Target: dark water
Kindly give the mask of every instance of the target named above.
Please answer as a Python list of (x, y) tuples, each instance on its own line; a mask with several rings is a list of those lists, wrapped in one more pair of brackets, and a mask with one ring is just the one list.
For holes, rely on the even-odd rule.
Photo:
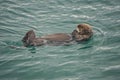
[[(0, 0), (0, 80), (120, 80), (120, 0)], [(25, 33), (29, 30), (33, 29), (38, 36), (60, 32), (71, 33), (79, 23), (88, 23), (93, 26), (94, 35), (93, 35), (92, 39), (86, 42), (80, 44), (76, 44), (68, 46), (50, 46), (32, 47), (26, 48), (22, 46), (21, 40)]]

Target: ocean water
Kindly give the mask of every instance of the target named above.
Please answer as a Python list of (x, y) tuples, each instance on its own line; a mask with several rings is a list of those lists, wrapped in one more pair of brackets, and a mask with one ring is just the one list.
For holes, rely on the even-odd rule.
[[(120, 0), (0, 0), (0, 80), (120, 80)], [(34, 30), (38, 37), (39, 36), (55, 33), (61, 32), (66, 33), (71, 33), (76, 27), (79, 23), (89, 23), (93, 28), (94, 35), (90, 40), (83, 43), (70, 45), (71, 46), (50, 46), (28, 47), (23, 47), (21, 40), (25, 34), (29, 30)]]

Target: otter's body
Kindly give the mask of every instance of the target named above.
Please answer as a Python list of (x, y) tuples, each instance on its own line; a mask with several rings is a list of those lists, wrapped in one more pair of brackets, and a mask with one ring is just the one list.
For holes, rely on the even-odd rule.
[(68, 41), (72, 38), (71, 37), (69, 34), (63, 33), (55, 33), (57, 34), (45, 35), (47, 36), (42, 36), (42, 38), (53, 41)]
[(34, 31), (32, 30), (28, 31), (22, 40), (24, 44), (24, 46), (36, 46), (47, 45), (51, 44), (49, 45), (61, 45), (68, 44), (72, 42), (78, 42), (82, 41), (87, 40), (92, 36), (92, 30), (90, 26), (91, 25), (85, 24), (81, 24), (76, 27), (78, 28), (74, 30), (71, 34), (63, 33), (59, 33), (47, 35), (39, 37), (36, 37)]

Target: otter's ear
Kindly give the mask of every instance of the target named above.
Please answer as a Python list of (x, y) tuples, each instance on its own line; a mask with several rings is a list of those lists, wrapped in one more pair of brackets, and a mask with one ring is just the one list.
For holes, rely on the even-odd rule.
[(33, 30), (29, 30), (31, 31), (28, 31), (25, 35), (22, 40), (24, 42), (22, 43), (29, 44), (35, 39), (35, 34)]

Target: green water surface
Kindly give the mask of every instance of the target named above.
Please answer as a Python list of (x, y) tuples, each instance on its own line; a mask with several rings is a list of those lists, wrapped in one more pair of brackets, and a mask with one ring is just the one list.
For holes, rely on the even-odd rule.
[[(120, 0), (0, 0), (0, 80), (120, 80)], [(71, 46), (51, 46), (29, 47), (23, 47), (21, 40), (25, 34), (29, 30), (34, 30), (38, 37), (39, 36), (55, 33), (61, 32), (66, 33), (71, 33), (76, 27), (79, 23), (89, 23), (93, 28), (94, 35), (90, 40), (83, 43), (70, 45)]]

